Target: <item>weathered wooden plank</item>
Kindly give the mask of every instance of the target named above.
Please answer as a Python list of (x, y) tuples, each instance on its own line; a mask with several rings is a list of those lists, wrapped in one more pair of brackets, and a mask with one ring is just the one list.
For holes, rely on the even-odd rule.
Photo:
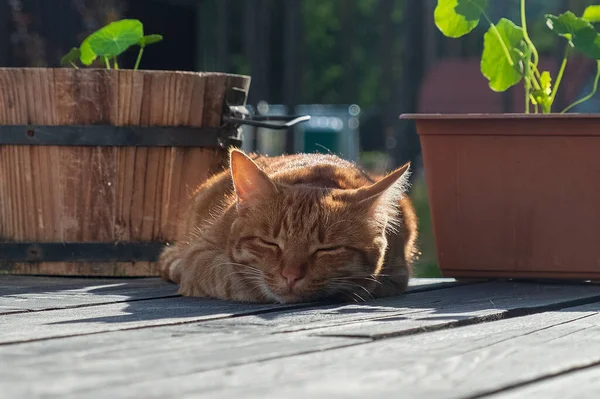
[(409, 286), (406, 292), (419, 292), (429, 290), (439, 289), (452, 287), (464, 284), (466, 283), (459, 282), (453, 278), (414, 278), (409, 281)]
[[(158, 277), (135, 278), (95, 277), (76, 277), (42, 276), (0, 275), (0, 295), (18, 292), (29, 292), (46, 291), (50, 289), (73, 289), (87, 287), (91, 285), (100, 285), (118, 283), (126, 283), (130, 286), (138, 286), (150, 284), (162, 285), (174, 287), (174, 285), (166, 283)], [(422, 288), (431, 289), (437, 289), (451, 287), (459, 284), (455, 279), (449, 278), (416, 278), (410, 280), (409, 287), (409, 291), (418, 291)]]
[(574, 372), (560, 375), (553, 378), (513, 389), (490, 395), (485, 397), (491, 399), (510, 399), (533, 398), (556, 399), (566, 399), (570, 398), (585, 399), (597, 399), (600, 391), (600, 365)]
[[(202, 330), (197, 332), (198, 335), (207, 334), (216, 332), (220, 333), (227, 332), (236, 336), (240, 342), (246, 342), (249, 336), (263, 336), (267, 333), (287, 331), (294, 331), (289, 327), (295, 324), (305, 324), (302, 327), (294, 330), (302, 330), (310, 327), (311, 322), (315, 326), (327, 324), (327, 319), (334, 319), (333, 324), (339, 324), (341, 319), (347, 320), (348, 317), (363, 317), (371, 311), (380, 312), (386, 308), (379, 309), (375, 306), (370, 305), (346, 305), (334, 307), (333, 310), (326, 307), (322, 314), (315, 314), (314, 308), (309, 310), (313, 313), (303, 313), (307, 310), (301, 310), (294, 315), (289, 312), (278, 312), (256, 316), (248, 316), (237, 319), (241, 322), (232, 325), (214, 322), (206, 322), (201, 324)], [(562, 293), (552, 290), (548, 291), (539, 286), (528, 284), (508, 284), (512, 289), (502, 291), (498, 286), (494, 289), (502, 292), (494, 294), (490, 291), (496, 284), (486, 284), (475, 286), (454, 288), (431, 292), (417, 293), (395, 298), (389, 298), (384, 301), (408, 301), (409, 304), (414, 298), (421, 297), (416, 303), (425, 303), (429, 306), (437, 305), (440, 309), (445, 306), (450, 307), (461, 301), (468, 304), (473, 307), (473, 303), (480, 303), (476, 306), (482, 307), (482, 301), (489, 303), (489, 298), (495, 298), (499, 302), (511, 299), (514, 304), (515, 300), (520, 304), (524, 306), (531, 303), (529, 296), (535, 296), (535, 293), (541, 292), (545, 294), (537, 297), (538, 304), (541, 299), (548, 301), (549, 296), (553, 298), (555, 303), (565, 300), (565, 292), (567, 292), (566, 298), (581, 298), (583, 293), (578, 289), (585, 288), (576, 286), (568, 287), (557, 287), (562, 289)], [(119, 350), (112, 350), (103, 345), (95, 340), (100, 339), (106, 339), (107, 334), (101, 334), (92, 336), (73, 338), (65, 340), (49, 341), (44, 341), (50, 344), (57, 342), (64, 345), (66, 349), (67, 359), (70, 353), (75, 359), (79, 359), (86, 354), (71, 350), (75, 347), (71, 343), (71, 339), (80, 339), (84, 342), (88, 342), (84, 346), (84, 350), (92, 350), (100, 354), (118, 352), (132, 359), (136, 359), (136, 351), (139, 351), (140, 345), (145, 345), (150, 347), (160, 355), (160, 361), (151, 361), (143, 355), (140, 361), (145, 364), (152, 363), (156, 363), (164, 365), (181, 362), (185, 363), (190, 361), (194, 364), (199, 364), (204, 363), (205, 359), (222, 357), (222, 353), (218, 348), (212, 352), (203, 347), (203, 352), (194, 354), (194, 351), (188, 351), (188, 344), (182, 345), (184, 353), (181, 351), (174, 350), (173, 343), (167, 343), (166, 347), (161, 346), (162, 339), (152, 339), (144, 344), (144, 341), (133, 336), (121, 339), (120, 344), (123, 347)], [(129, 328), (136, 327), (135, 322), (142, 319), (142, 324), (137, 326), (148, 325), (153, 325), (152, 320), (148, 323), (152, 315), (152, 311), (146, 306), (140, 309), (141, 314), (135, 311), (125, 312), (115, 315), (104, 315), (95, 320), (83, 320), (83, 328), (78, 325), (79, 320), (77, 318), (64, 321), (54, 319), (53, 321), (43, 320), (41, 324), (25, 325), (23, 330), (36, 330), (47, 335), (46, 324), (51, 323), (55, 326), (59, 323), (68, 330), (73, 328), (76, 333), (85, 333), (102, 331), (106, 331), (104, 324), (114, 322), (118, 323), (121, 327)], [(181, 304), (166, 304), (160, 303), (157, 314), (161, 324), (176, 322), (180, 322), (173, 319), (172, 311), (181, 309)], [(246, 353), (247, 349), (238, 348), (239, 344), (232, 341), (227, 344), (234, 348), (235, 357), (228, 359), (233, 364), (242, 364), (252, 360), (256, 361), (256, 358), (247, 358)], [(115, 360), (116, 363), (109, 362), (110, 365), (109, 370), (114, 369), (117, 377), (109, 377), (105, 374), (102, 375), (103, 381), (109, 380), (129, 373), (129, 371), (115, 369), (114, 365), (120, 362)], [(259, 345), (252, 345), (248, 344), (251, 349), (261, 352), (263, 355), (262, 359), (267, 359), (272, 358), (272, 354), (268, 348), (263, 348)], [(421, 348), (426, 347), (428, 351), (433, 350), (436, 352), (432, 344), (420, 345), (418, 340), (410, 345), (415, 348)], [(177, 298), (186, 301), (192, 306), (194, 310), (198, 311), (198, 300), (190, 298)], [(71, 374), (67, 373), (64, 375), (73, 375), (81, 365), (77, 362), (69, 361), (68, 363), (75, 367)], [(296, 334), (274, 334), (284, 340), (288, 340)], [(30, 359), (36, 359), (40, 362), (40, 355), (25, 351), (30, 354)], [(414, 354), (413, 364), (418, 361), (422, 353)], [(521, 334), (524, 330), (520, 325), (513, 333)], [(297, 352), (288, 352), (288, 354), (305, 352), (307, 348), (300, 348)], [(133, 342), (137, 342), (132, 347), (132, 351), (122, 350), (127, 348)], [(401, 352), (396, 358), (405, 358), (405, 353)], [(421, 308), (414, 308), (407, 311), (419, 312)], [(48, 314), (62, 313), (62, 311), (55, 311), (43, 313)], [(120, 343), (117, 339), (114, 340), (108, 339), (109, 343)], [(159, 301), (149, 301), (152, 308)], [(139, 304), (146, 305), (142, 302), (126, 304), (124, 305), (137, 305)], [(261, 318), (269, 322), (268, 324), (260, 323)], [(20, 347), (21, 345), (5, 346), (5, 348)], [(50, 361), (53, 368), (61, 369), (55, 364)], [(176, 375), (169, 372), (170, 367), (164, 375)], [(427, 337), (432, 334), (418, 335), (417, 337)], [(120, 333), (127, 335), (132, 334), (132, 331)], [(38, 343), (31, 343), (24, 346), (25, 348)], [(10, 323), (9, 326), (21, 325), (23, 324)], [(219, 341), (214, 336), (209, 341)], [(5, 332), (1, 331), (0, 336), (4, 338)], [(466, 342), (474, 341), (471, 336)], [(465, 331), (462, 329), (456, 329), (450, 331)], [(446, 345), (447, 340), (442, 340), (442, 344)], [(538, 328), (537, 322), (535, 322), (533, 327)], [(215, 301), (221, 304), (228, 304), (225, 302)], [(389, 316), (387, 322), (395, 322), (389, 318)], [(268, 325), (274, 320), (275, 325)], [(280, 323), (284, 328), (278, 329)], [(459, 345), (453, 343), (453, 347), (458, 347)], [(569, 296), (569, 290), (574, 290)], [(141, 373), (145, 367), (140, 367)], [(2, 321), (7, 320), (8, 314)], [(326, 337), (311, 337), (314, 338), (328, 338)], [(588, 299), (590, 298), (585, 296), (585, 291), (583, 297)], [(164, 317), (171, 317), (165, 321)], [(483, 335), (483, 339), (485, 339), (487, 333)], [(467, 295), (470, 290), (473, 294)], [(191, 321), (188, 318), (182, 321)], [(513, 287), (526, 287), (517, 289)], [(99, 363), (94, 361), (90, 361), (90, 363)], [(506, 340), (506, 335), (501, 338)], [(27, 368), (32, 368), (30, 363)], [(101, 306), (92, 309), (103, 308)], [(203, 320), (201, 318), (191, 320)], [(97, 374), (98, 370), (91, 374)], [(451, 292), (453, 295), (446, 295)], [(15, 315), (18, 316), (28, 316), (26, 315)], [(254, 324), (259, 320), (258, 325)], [(49, 332), (56, 334), (56, 331)], [(447, 297), (444, 299), (439, 299), (442, 297)], [(196, 372), (195, 369), (190, 372)], [(487, 286), (482, 289), (483, 285)], [(44, 344), (40, 344), (42, 348)]]
[(600, 287), (591, 285), (571, 285), (537, 284), (510, 282), (491, 282), (416, 293), (400, 296), (369, 301), (361, 304), (332, 305), (318, 308), (297, 309), (235, 319), (214, 321), (209, 324), (223, 328), (248, 329), (265, 329), (273, 333), (284, 333), (296, 331), (311, 331), (315, 334), (325, 335), (356, 336), (379, 338), (414, 333), (429, 329), (445, 328), (459, 324), (465, 324), (562, 307), (564, 303), (572, 305), (600, 301)]
[(4, 294), (9, 290), (32, 290), (40, 288), (43, 289), (55, 287), (72, 286), (72, 285), (88, 283), (91, 281), (105, 282), (103, 281), (114, 281), (117, 279), (101, 278), (94, 278), (93, 280), (88, 278), (78, 278), (74, 277), (64, 278), (41, 276), (2, 275), (0, 275), (0, 294)]
[[(126, 355), (116, 350), (90, 349), (84, 362), (76, 364), (65, 359), (51, 382), (41, 377), (40, 387), (48, 386), (59, 391), (51, 391), (63, 398), (75, 397), (85, 389), (86, 397), (152, 398), (193, 397), (260, 398), (273, 396), (289, 398), (322, 397), (358, 398), (371, 397), (392, 397), (401, 391), (403, 397), (434, 398), (459, 398), (482, 397), (489, 393), (573, 369), (600, 362), (600, 326), (599, 303), (584, 306), (441, 331), (389, 339), (332, 350), (321, 350), (297, 355), (271, 358), (267, 350), (263, 350), (265, 360), (244, 364), (246, 353), (261, 351), (261, 345), (232, 343), (235, 366), (202, 371), (198, 365), (217, 354), (206, 347), (157, 341), (152, 355), (136, 356), (128, 351)], [(38, 353), (26, 350), (31, 344), (8, 347), (23, 351), (23, 357)], [(305, 333), (275, 334), (288, 340), (293, 346), (294, 338)], [(19, 379), (18, 369), (25, 371), (18, 365), (8, 380)], [(122, 376), (134, 370), (127, 381)], [(28, 368), (37, 368), (31, 359)]]
[(3, 375), (0, 390), (16, 398), (47, 395), (65, 398), (76, 397), (85, 392), (87, 397), (125, 397), (170, 398), (191, 396), (257, 398), (275, 396), (289, 398), (313, 396), (324, 397), (391, 397), (399, 392), (406, 397), (433, 398), (463, 398), (481, 395), (600, 361), (600, 324), (599, 303), (584, 306), (435, 332), (372, 342), (362, 339), (311, 336), (303, 332), (276, 334), (207, 328), (208, 324), (190, 325), (125, 331), (59, 340), (40, 341), (0, 347), (0, 362), (10, 361), (11, 367)]
[[(538, 285), (519, 283), (487, 283), (414, 293), (357, 304), (343, 304), (312, 306), (305, 304), (286, 306), (274, 305), (262, 306), (199, 298), (176, 298), (108, 304), (91, 307), (55, 310), (38, 314), (6, 314), (0, 318), (0, 343), (6, 343), (144, 327), (220, 319), (210, 322), (210, 328), (235, 329), (239, 331), (261, 331), (271, 333), (280, 333), (305, 330), (324, 335), (339, 335), (360, 336), (405, 334), (419, 331), (425, 328), (442, 328), (452, 326), (458, 320), (465, 323), (482, 318), (501, 318), (509, 312), (523, 312), (569, 302), (600, 300), (600, 286), (572, 286)], [(247, 317), (232, 319), (228, 317), (241, 314)]]
[[(244, 304), (200, 298), (176, 298), (137, 302), (130, 302), (134, 299), (154, 298), (174, 294), (176, 286), (157, 279), (150, 278), (141, 280), (83, 279), (72, 279), (81, 285), (70, 286), (71, 290), (60, 293), (44, 293), (46, 289), (44, 284), (53, 280), (30, 280), (37, 281), (38, 286), (33, 287), (35, 294), (27, 294), (27, 279), (21, 280), (16, 279), (10, 295), (0, 296), (0, 311), (4, 310), (5, 315), (0, 316), (0, 344), (5, 343), (102, 332), (133, 328), (173, 324), (223, 318), (234, 315), (247, 314), (277, 309), (293, 309), (312, 306), (309, 304), (301, 304), (288, 306), (276, 305), (261, 306), (254, 304)], [(132, 287), (114, 287), (114, 292), (110, 294), (111, 286), (97, 287), (95, 291), (89, 286), (98, 281), (105, 283), (112, 281), (131, 281)], [(31, 314), (14, 314), (15, 310), (32, 309), (45, 309), (49, 307), (57, 309), (41, 315)], [(430, 290), (435, 286), (434, 281), (428, 281), (428, 286)], [(149, 284), (148, 290), (142, 290), (140, 284)], [(104, 302), (122, 302), (124, 303), (102, 304)], [(414, 280), (414, 284), (419, 286), (420, 280)], [(79, 293), (73, 291), (82, 285)], [(85, 307), (85, 305), (97, 305), (92, 308)], [(68, 280), (57, 278), (61, 282)], [(365, 312), (367, 307), (360, 310)]]
[(519, 283), (496, 283), (495, 288), (488, 285), (476, 286), (467, 288), (469, 294), (458, 299), (452, 304), (442, 303), (418, 313), (408, 315), (404, 318), (399, 320), (393, 316), (388, 316), (349, 325), (335, 326), (314, 332), (320, 335), (347, 336), (379, 338), (406, 335), (417, 332), (464, 325), (546, 311), (592, 302), (600, 301), (598, 287), (582, 285), (577, 286), (543, 285), (534, 285)]
[[(291, 335), (238, 334), (234, 331), (223, 331), (207, 329), (200, 324), (185, 325), (116, 332), (56, 340), (37, 341), (25, 344), (0, 346), (0, 364), (11, 364), (10, 370), (3, 371), (0, 381), (0, 391), (12, 399), (19, 398), (79, 396), (86, 392), (85, 397), (94, 397), (93, 390), (101, 388), (107, 384), (120, 387), (124, 390), (115, 397), (129, 391), (125, 387), (133, 381), (145, 380), (151, 376), (159, 378), (208, 371), (234, 364), (240, 364), (293, 355), (298, 353), (318, 351), (358, 344), (368, 341), (363, 339), (344, 339), (328, 337), (311, 337), (299, 334)], [(150, 392), (140, 392), (137, 397), (146, 397)]]
[(105, 277), (107, 278), (95, 277), (91, 278), (85, 277), (69, 277), (47, 276), (9, 275), (0, 275), (0, 295), (26, 292), (31, 293), (40, 291), (41, 292), (52, 290), (84, 288), (95, 285), (104, 285), (116, 283), (126, 283), (131, 287), (137, 286), (142, 287), (155, 284), (157, 285), (162, 283), (161, 279), (155, 277), (143, 278), (125, 278)]
[(170, 325), (216, 319), (268, 311), (276, 309), (285, 309), (291, 307), (282, 305), (261, 305), (237, 303), (217, 300), (182, 297), (125, 302), (121, 302), (95, 306), (61, 309), (43, 312), (9, 313), (0, 317), (0, 345), (25, 341), (63, 337), (127, 329), (165, 325)]
[[(42, 310), (101, 304), (120, 301), (156, 298), (175, 295), (177, 291), (177, 285), (167, 283), (158, 278), (128, 279), (100, 278), (74, 278), (23, 276), (7, 276), (0, 276), (0, 315), (11, 312)], [(449, 287), (456, 283), (451, 279), (415, 279), (411, 284), (410, 290), (415, 292)]]
[(23, 312), (84, 306), (126, 301), (173, 296), (177, 295), (177, 287), (156, 278), (132, 279), (109, 279), (60, 278), (25, 276), (0, 276), (0, 314), (19, 311)]

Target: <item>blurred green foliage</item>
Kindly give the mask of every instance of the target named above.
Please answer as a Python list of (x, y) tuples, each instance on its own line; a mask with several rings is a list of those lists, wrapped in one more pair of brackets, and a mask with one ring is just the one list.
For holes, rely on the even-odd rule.
[[(349, 99), (343, 98), (344, 86), (349, 84), (356, 87), (354, 102), (365, 108), (381, 102), (383, 93), (381, 81), (382, 47), (380, 40), (381, 27), (380, 4), (379, 0), (368, 0), (352, 1), (352, 7), (344, 10), (351, 2), (332, 0), (302, 0), (302, 14), (305, 36), (305, 59), (311, 60), (305, 64), (303, 97), (313, 99), (317, 98), (324, 103), (347, 103)], [(392, 30), (398, 33), (401, 28), (402, 16), (405, 6), (403, 0), (393, 0)], [(389, 50), (387, 56), (399, 58), (400, 34), (393, 34), (394, 42), (385, 44)], [(343, 26), (341, 15), (347, 13), (349, 26)], [(342, 43), (344, 35), (349, 42), (346, 46)], [(349, 74), (356, 82), (348, 82)], [(348, 74), (351, 67), (352, 73)]]
[[(303, 70), (301, 99), (306, 102), (335, 103), (355, 103), (364, 108), (384, 104), (390, 101), (393, 87), (401, 81), (403, 60), (407, 57), (418, 57), (424, 54), (405, 54), (402, 49), (407, 36), (404, 27), (405, 17), (411, 17), (405, 0), (391, 0), (391, 12), (383, 11), (382, 0), (301, 0), (303, 45), (302, 66)], [(532, 36), (536, 37), (538, 49), (543, 54), (550, 54), (556, 51), (556, 38), (548, 29), (542, 16), (546, 13), (563, 12), (567, 6), (567, 0), (528, 0), (527, 5), (531, 23), (529, 28)], [(447, 41), (435, 28), (432, 13), (426, 15), (422, 27), (435, 35), (435, 57), (440, 58), (451, 56), (481, 56), (482, 40), (463, 42), (460, 54), (448, 54)], [(515, 19), (514, 10), (518, 10), (518, 0), (490, 0), (490, 16), (494, 21), (504, 17)], [(233, 62), (236, 73), (251, 73), (243, 55), (237, 54)], [(575, 12), (581, 11), (593, 1), (588, 0), (568, 0), (568, 7)], [(384, 67), (387, 62), (391, 71), (391, 81), (383, 82)], [(384, 23), (389, 23), (389, 42), (383, 42)], [(483, 31), (477, 36), (481, 39), (486, 27), (477, 27)], [(282, 18), (276, 12), (272, 18)]]

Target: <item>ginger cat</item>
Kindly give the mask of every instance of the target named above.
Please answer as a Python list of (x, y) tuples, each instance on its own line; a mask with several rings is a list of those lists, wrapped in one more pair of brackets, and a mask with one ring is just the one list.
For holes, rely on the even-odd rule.
[(271, 157), (257, 156), (253, 160), (240, 150), (230, 150), (230, 168), (214, 176), (198, 188), (186, 217), (180, 226), (178, 241), (164, 250), (160, 259), (161, 276), (166, 280), (179, 284), (181, 295), (211, 297), (245, 302), (268, 303), (288, 303), (332, 299), (361, 301), (377, 297), (399, 294), (405, 291), (416, 250), (417, 218), (411, 203), (405, 195), (409, 164), (404, 165), (376, 182), (353, 164), (334, 155), (302, 154)]

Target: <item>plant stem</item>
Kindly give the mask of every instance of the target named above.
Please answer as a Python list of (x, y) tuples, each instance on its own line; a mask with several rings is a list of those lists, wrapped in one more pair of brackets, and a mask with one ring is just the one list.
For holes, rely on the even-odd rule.
[(552, 105), (553, 104), (564, 74), (566, 67), (568, 59), (568, 57), (570, 49), (570, 44), (567, 44), (562, 62), (552, 91), (550, 99), (550, 104)]
[(575, 106), (584, 102), (588, 100), (594, 96), (596, 92), (598, 87), (598, 83), (600, 79), (600, 61), (597, 61), (597, 71), (594, 83), (592, 92), (590, 93), (586, 96), (576, 101), (564, 109), (561, 113), (565, 113), (569, 110)]
[(530, 63), (531, 53), (531, 49), (527, 49), (527, 53), (525, 55), (524, 69), (523, 71), (525, 99), (525, 112), (526, 114), (530, 113), (531, 87), (531, 67)]
[(541, 75), (538, 69), (533, 63), (534, 62), (530, 62), (530, 67), (532, 67), (532, 69), (537, 79), (541, 79)]
[(541, 90), (541, 83), (537, 82), (542, 79), (541, 78), (541, 74), (540, 74), (538, 69), (537, 68), (533, 63), (534, 62), (529, 61), (529, 67), (532, 72), (533, 70), (533, 75), (531, 76), (531, 80), (533, 83), (534, 88), (537, 90)]
[(108, 57), (103, 57), (105, 62), (105, 64), (107, 69), (111, 69), (109, 59)]
[(528, 34), (527, 27), (526, 13), (525, 0), (521, 0), (521, 19), (523, 31), (524, 39), (528, 46), (531, 50), (533, 54), (534, 61), (533, 62), (537, 69), (539, 61), (539, 56), (537, 50), (535, 46), (531, 40)]
[(75, 63), (71, 61), (70, 63), (75, 69), (79, 69), (79, 68)]
[(528, 77), (524, 77), (525, 85), (525, 113), (528, 114), (530, 113), (530, 99), (531, 85), (530, 81)]
[(117, 58), (115, 55), (113, 59), (114, 63), (114, 69), (118, 69), (117, 70), (119, 69), (118, 60), (117, 62)]
[[(526, 9), (525, 4), (525, 0), (521, 0), (521, 19), (524, 39), (531, 52), (533, 56), (533, 70), (536, 75), (537, 73), (537, 79), (541, 80), (541, 76), (538, 69), (539, 59), (539, 55), (537, 50), (529, 35), (527, 25)], [(540, 83), (536, 80), (536, 76), (532, 76), (533, 83), (537, 90), (541, 90), (541, 82)]]
[(141, 46), (138, 55), (134, 68), (134, 70), (137, 70), (139, 67), (144, 50), (144, 48), (145, 47)]

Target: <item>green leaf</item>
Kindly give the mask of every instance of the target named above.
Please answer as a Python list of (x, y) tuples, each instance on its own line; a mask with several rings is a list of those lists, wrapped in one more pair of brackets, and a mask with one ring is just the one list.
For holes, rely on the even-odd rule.
[[(527, 52), (522, 28), (517, 26), (508, 19), (502, 18), (496, 26), (497, 32), (495, 31), (493, 26), (484, 34), (484, 48), (482, 56), (481, 67), (482, 74), (489, 80), (489, 84), (491, 89), (497, 92), (502, 92), (522, 81), (522, 69), (523, 55)], [(504, 42), (505, 47), (503, 47), (500, 39)], [(508, 53), (504, 50), (507, 49)]]
[(80, 59), (80, 55), (81, 53), (79, 49), (74, 47), (66, 54), (60, 59), (60, 64), (64, 66), (69, 65)]
[(143, 25), (139, 20), (131, 19), (124, 19), (109, 24), (95, 32), (86, 38), (84, 42), (88, 42), (91, 50), (96, 56), (107, 57), (114, 57), (119, 55), (132, 46), (138, 44), (143, 37)]
[(567, 39), (574, 48), (591, 58), (598, 60), (600, 59), (600, 36), (591, 23), (584, 19), (576, 16), (572, 12), (568, 11), (558, 16), (550, 15), (546, 15), (546, 24), (554, 33)]
[(97, 56), (92, 50), (90, 46), (89, 42), (86, 38), (82, 43), (80, 47), (80, 60), (83, 64), (88, 66), (90, 65), (96, 60)]
[(446, 36), (456, 38), (466, 35), (474, 29), (479, 23), (481, 16), (487, 7), (488, 0), (439, 0), (434, 11), (434, 17), (435, 23), (439, 30)]
[(600, 22), (600, 5), (591, 5), (586, 8), (583, 14), (582, 18), (592, 23)]
[(157, 43), (163, 40), (163, 36), (158, 34), (153, 34), (142, 37), (138, 43), (139, 46), (144, 47), (151, 44)]

